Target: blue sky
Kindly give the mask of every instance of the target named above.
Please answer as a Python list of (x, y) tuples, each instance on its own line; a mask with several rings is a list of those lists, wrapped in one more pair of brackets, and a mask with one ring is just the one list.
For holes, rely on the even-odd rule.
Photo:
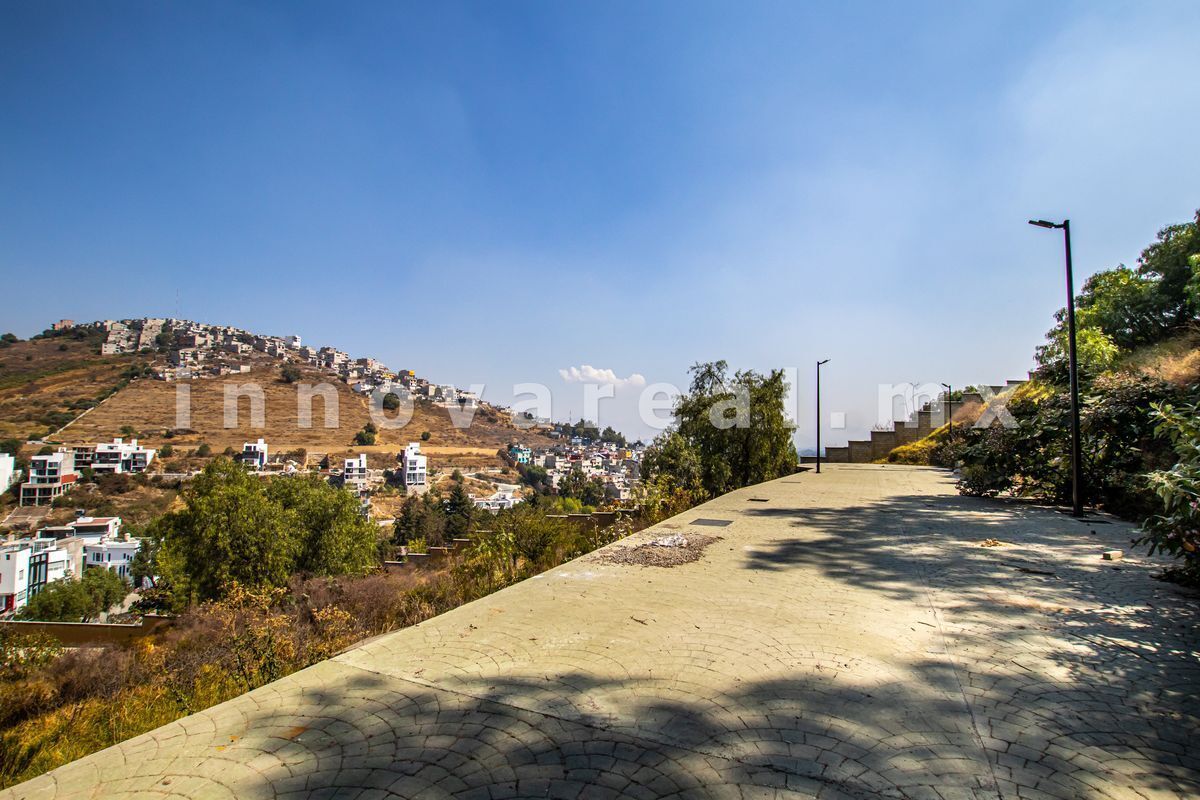
[[(1200, 7), (1193, 3), (496, 3), (456, 4), (4, 2), (0, 4), (0, 273), (6, 296), (0, 327), (27, 336), (63, 315), (77, 320), (171, 315), (302, 337), (456, 384), (485, 383), (486, 397), (507, 403), (514, 382), (542, 381), (556, 391), (554, 416), (579, 415), (580, 383), (564, 383), (558, 370), (585, 365), (682, 385), (692, 361), (725, 358), (735, 367), (801, 366), (801, 413), (807, 421), (812, 361), (826, 356), (825, 405), (848, 412), (849, 431), (828, 434), (830, 444), (871, 428), (878, 382), (996, 382), (1022, 376), (1062, 297), (1060, 240), (1023, 222), (1031, 216), (1072, 217), (1080, 275), (1134, 259), (1160, 226), (1188, 219), (1199, 205)], [(637, 435), (632, 386), (624, 385), (600, 417)]]

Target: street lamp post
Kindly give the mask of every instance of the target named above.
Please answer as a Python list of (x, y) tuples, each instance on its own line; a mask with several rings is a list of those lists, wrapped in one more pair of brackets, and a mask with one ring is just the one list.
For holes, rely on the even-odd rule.
[(952, 424), (952, 388), (950, 384), (944, 383), (940, 384), (946, 389), (945, 411), (948, 427), (948, 435), (952, 434), (953, 430)]
[(825, 359), (816, 362), (816, 473), (820, 475), (821, 469), (821, 417), (820, 394), (820, 367), (824, 364), (828, 363), (829, 359)]
[(1080, 420), (1076, 342), (1076, 330), (1070, 228), (1069, 219), (1058, 224), (1044, 220), (1029, 220), (1029, 224), (1048, 229), (1060, 229), (1064, 231), (1066, 271), (1069, 375), (1071, 402), (1072, 495), (1072, 514), (1077, 517), (1083, 515), (1083, 483), (1080, 436)]

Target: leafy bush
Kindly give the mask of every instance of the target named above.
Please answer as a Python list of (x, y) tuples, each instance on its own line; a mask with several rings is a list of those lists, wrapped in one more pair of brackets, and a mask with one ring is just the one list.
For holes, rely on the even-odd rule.
[(1171, 572), (1183, 582), (1200, 586), (1200, 403), (1194, 402), (1177, 406), (1169, 404), (1156, 404), (1155, 411), (1158, 431), (1170, 439), (1178, 461), (1172, 467), (1152, 472), (1148, 477), (1150, 487), (1161, 504), (1160, 513), (1153, 515), (1142, 524), (1143, 535), (1137, 542), (1149, 545), (1149, 553), (1163, 552), (1179, 559), (1180, 563)]
[(375, 565), (375, 527), (359, 514), (358, 500), (346, 490), (333, 487), (316, 477), (283, 477), (264, 482), (229, 460), (219, 459), (210, 463), (183, 492), (184, 509), (163, 515), (147, 530), (157, 546), (156, 564), (149, 568), (177, 591), (176, 606), (223, 597), (235, 584), (251, 588), (285, 586), (295, 573), (318, 575), (363, 574)]
[(98, 616), (103, 612), (123, 600), (130, 590), (129, 584), (114, 572), (103, 568), (86, 568), (81, 579), (63, 579), (49, 583), (30, 599), (19, 615), (22, 619), (56, 621), (85, 622)]

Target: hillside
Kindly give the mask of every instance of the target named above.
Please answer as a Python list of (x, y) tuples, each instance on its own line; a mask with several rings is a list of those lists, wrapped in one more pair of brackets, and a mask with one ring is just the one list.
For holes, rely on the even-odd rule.
[[(249, 374), (191, 381), (191, 429), (167, 437), (167, 432), (175, 427), (176, 384), (150, 379), (135, 380), (113, 397), (60, 432), (55, 438), (65, 442), (95, 441), (118, 436), (128, 425), (141, 440), (160, 446), (169, 442), (175, 450), (207, 444), (217, 453), (230, 446), (238, 450), (245, 441), (264, 437), (275, 452), (301, 450), (332, 455), (354, 451), (380, 455), (379, 466), (394, 464), (392, 455), (427, 431), (431, 434), (423, 449), (435, 463), (439, 456), (454, 456), (454, 463), (468, 464), (480, 458), (493, 465), (497, 450), (515, 439), (530, 444), (550, 442), (541, 435), (517, 431), (506, 418), (487, 408), (480, 408), (468, 430), (455, 429), (446, 410), (426, 402), (416, 402), (412, 420), (400, 430), (380, 429), (375, 446), (364, 447), (353, 445), (354, 437), (370, 420), (366, 399), (353, 393), (347, 385), (316, 370), (302, 369), (301, 383), (327, 383), (337, 389), (339, 425), (335, 428), (324, 428), (323, 400), (314, 400), (312, 427), (299, 426), (296, 385), (283, 382), (276, 363), (266, 358), (254, 359)], [(242, 398), (236, 427), (224, 427), (224, 401), (225, 385), (260, 384), (264, 395), (264, 428), (251, 427), (250, 400)]]
[(1116, 365), (1117, 370), (1159, 379), (1177, 386), (1190, 386), (1200, 382), (1200, 332), (1188, 332), (1152, 345), (1145, 346), (1123, 356)]
[(125, 372), (140, 361), (136, 355), (100, 356), (99, 351), (102, 336), (84, 335), (77, 338), (65, 336), (16, 342), (0, 348), (0, 438), (35, 439), (50, 433), (102, 399), (125, 382)]

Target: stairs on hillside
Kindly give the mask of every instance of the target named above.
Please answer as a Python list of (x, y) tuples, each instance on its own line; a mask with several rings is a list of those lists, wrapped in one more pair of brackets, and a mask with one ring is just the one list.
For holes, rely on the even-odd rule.
[[(894, 422), (892, 430), (874, 430), (868, 440), (850, 440), (846, 446), (825, 448), (824, 460), (828, 463), (869, 463), (885, 458), (893, 449), (923, 439), (939, 426), (934, 424), (935, 415), (940, 418), (945, 413), (941, 409), (937, 412), (928, 403), (908, 420)], [(961, 409), (973, 406), (982, 407), (986, 405), (981, 393), (964, 393), (962, 401), (951, 402), (951, 418), (956, 417)], [(993, 397), (1027, 382), (1022, 380), (1009, 380), (1006, 385), (989, 386)]]

